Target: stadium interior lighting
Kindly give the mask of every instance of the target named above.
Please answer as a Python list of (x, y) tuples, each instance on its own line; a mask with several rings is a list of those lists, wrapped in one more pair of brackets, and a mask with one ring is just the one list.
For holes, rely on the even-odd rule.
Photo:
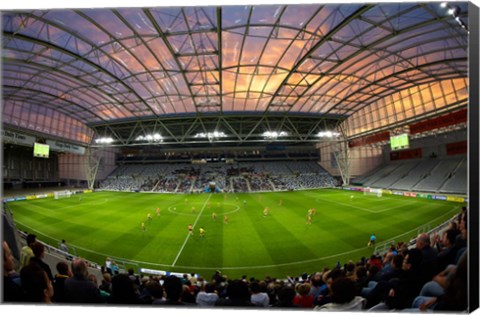
[(227, 137), (227, 136), (224, 132), (214, 131), (215, 132), (202, 133), (198, 133), (193, 137), (196, 138), (209, 138), (207, 139), (222, 138)]
[(115, 141), (114, 140), (114, 139), (110, 137), (106, 137), (102, 138), (99, 138), (95, 140), (95, 143), (100, 144), (109, 144)]
[(440, 7), (447, 9), (448, 9), (447, 12), (448, 14), (453, 16), (458, 24), (464, 29), (468, 32), (468, 29), (466, 25), (461, 19), (459, 15), (461, 11), (460, 7), (456, 6), (450, 6), (448, 3), (444, 2), (440, 4)]
[(139, 136), (135, 139), (138, 141), (142, 141), (157, 142), (161, 142), (163, 141), (163, 137), (160, 134), (156, 133), (154, 134), (148, 134), (144, 136)]
[(288, 133), (283, 131), (279, 132), (273, 131), (274, 132), (268, 131), (267, 131), (262, 134), (265, 138), (271, 139), (275, 139), (279, 137), (283, 137), (288, 136)]
[(322, 131), (317, 134), (318, 137), (324, 137), (331, 138), (336, 137), (340, 135), (340, 133), (331, 131)]

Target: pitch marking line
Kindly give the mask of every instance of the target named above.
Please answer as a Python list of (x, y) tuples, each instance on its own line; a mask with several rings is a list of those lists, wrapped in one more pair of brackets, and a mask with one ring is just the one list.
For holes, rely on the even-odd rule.
[(372, 210), (365, 208), (345, 203), (333, 201), (334, 200), (319, 198), (317, 196), (316, 201), (320, 201), (324, 202), (325, 201), (338, 204), (349, 207), (358, 209), (364, 211), (372, 213), (379, 213), (392, 210), (398, 208), (402, 207), (408, 204), (418, 203), (416, 202), (418, 201), (413, 200), (409, 202), (402, 203), (401, 205), (384, 209), (382, 210), (377, 210), (379, 211)]
[[(175, 265), (183, 250), (187, 242), (190, 237), (190, 233), (188, 233), (186, 238), (175, 259), (173, 263), (172, 262), (172, 267), (175, 266)], [(206, 206), (211, 197), (211, 193), (204, 203), (193, 225), (193, 229), (194, 229)]]

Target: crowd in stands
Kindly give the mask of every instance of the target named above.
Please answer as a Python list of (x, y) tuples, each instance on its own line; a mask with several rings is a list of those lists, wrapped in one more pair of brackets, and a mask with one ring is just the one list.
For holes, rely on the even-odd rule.
[(42, 244), (37, 241), (34, 235), (27, 236), (27, 245), (22, 248), (19, 273), (15, 270), (13, 257), (7, 242), (3, 242), (4, 302), (37, 303), (47, 303), (131, 305), (148, 305), (188, 307), (283, 308), (323, 311), (387, 310), (417, 312), (426, 310), (443, 312), (448, 311), (468, 311), (467, 234), (467, 212), (465, 207), (442, 232), (418, 235), (415, 244), (410, 247), (403, 242), (392, 245), (386, 253), (374, 254), (370, 257), (322, 268), (317, 271), (283, 279), (276, 279), (268, 276), (263, 279), (245, 276), (240, 279), (231, 279), (218, 270), (210, 277), (184, 273), (183, 277), (136, 275), (132, 269), (122, 273), (106, 265), (100, 285), (94, 275), (88, 274), (87, 263), (81, 258), (75, 257), (69, 264), (61, 261), (56, 266), (55, 277), (43, 259), (45, 251)]
[(332, 187), (336, 185), (336, 180), (314, 161), (299, 162), (278, 162), (260, 162), (238, 163), (234, 165), (220, 164), (195, 165), (182, 163), (176, 164), (151, 164), (131, 166), (121, 165), (100, 184), (100, 189), (123, 191), (145, 191), (160, 192), (193, 193), (205, 191), (213, 181), (218, 190), (228, 192), (277, 191)]

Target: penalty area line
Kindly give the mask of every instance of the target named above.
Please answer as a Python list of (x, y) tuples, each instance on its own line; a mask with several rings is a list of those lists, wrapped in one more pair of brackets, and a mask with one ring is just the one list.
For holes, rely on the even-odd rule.
[[(187, 242), (190, 237), (190, 233), (188, 233), (186, 238), (175, 259), (171, 266), (174, 267), (183, 250)], [(211, 197), (211, 193), (204, 203), (194, 223), (192, 228), (194, 229), (205, 208), (207, 203)]]

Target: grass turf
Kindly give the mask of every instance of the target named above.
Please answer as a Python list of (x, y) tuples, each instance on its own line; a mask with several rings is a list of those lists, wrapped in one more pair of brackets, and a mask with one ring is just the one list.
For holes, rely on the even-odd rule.
[[(195, 272), (208, 277), (218, 269), (231, 278), (238, 278), (244, 275), (259, 277), (271, 276), (283, 278), (287, 275), (296, 276), (304, 272), (320, 271), (325, 267), (332, 267), (339, 261), (343, 263), (351, 259), (356, 260), (372, 255), (374, 247), (366, 247), (371, 233), (377, 234), (377, 245), (391, 241), (407, 241), (416, 235), (422, 227), (433, 227), (450, 218), (459, 211), (462, 204), (443, 201), (387, 195), (382, 197), (366, 196), (361, 193), (330, 189), (304, 191), (243, 194), (201, 194), (195, 195), (140, 193), (100, 192), (78, 195), (63, 199), (39, 199), (9, 203), (18, 229), (35, 233), (40, 240), (55, 246), (62, 239), (66, 239), (70, 247), (75, 247), (76, 254), (103, 265), (107, 256), (118, 261), (127, 261), (126, 266), (181, 272)], [(311, 225), (306, 224), (308, 208), (316, 208)], [(194, 225), (194, 236), (188, 236), (188, 224)], [(200, 238), (198, 231), (201, 226), (206, 232), (205, 238)], [(263, 211), (266, 206), (270, 209), (268, 215), (264, 216)], [(225, 214), (230, 219), (226, 225), (223, 220)], [(145, 223), (146, 231), (141, 230), (141, 222)], [(213, 221), (212, 212), (217, 213), (217, 219)], [(149, 212), (153, 220), (146, 219)], [(160, 207), (160, 216), (155, 212)]]

